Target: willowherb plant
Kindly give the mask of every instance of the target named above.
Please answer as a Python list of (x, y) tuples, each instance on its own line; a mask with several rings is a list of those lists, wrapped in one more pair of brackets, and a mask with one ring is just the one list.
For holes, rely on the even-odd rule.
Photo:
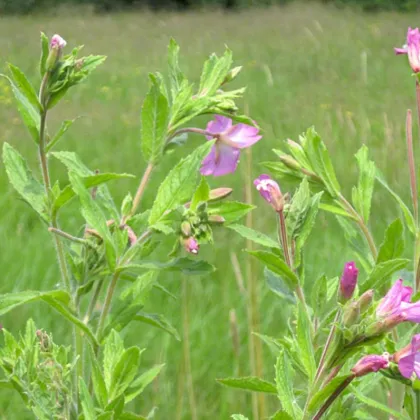
[[(263, 263), (268, 284), (276, 293), (283, 296), (285, 304), (294, 305), (294, 315), (289, 324), (289, 335), (279, 338), (260, 336), (276, 354), (275, 384), (256, 377), (219, 379), (224, 385), (255, 391), (278, 394), (281, 407), (270, 419), (352, 419), (403, 418), (420, 419), (420, 334), (414, 334), (420, 321), (420, 233), (418, 215), (417, 173), (414, 160), (411, 111), (408, 109), (406, 124), (407, 152), (412, 198), (412, 210), (389, 186), (369, 156), (367, 147), (363, 145), (355, 155), (359, 171), (359, 181), (352, 189), (351, 200), (343, 195), (327, 148), (313, 128), (308, 129), (297, 141), (286, 141), (286, 151), (273, 150), (280, 161), (263, 163), (265, 167), (286, 184), (300, 184), (292, 197), (282, 192), (277, 182), (267, 175), (262, 175), (255, 180), (255, 186), (263, 198), (271, 205), (278, 220), (279, 230), (279, 244), (273, 244), (271, 239), (258, 232), (242, 227), (237, 232), (263, 246), (267, 250), (251, 251), (251, 255)], [(304, 248), (319, 209), (335, 215), (358, 261), (357, 265), (352, 261), (345, 264), (341, 278), (329, 279), (324, 275), (315, 280), (305, 271)], [(401, 210), (402, 217), (395, 219), (386, 229), (383, 240), (378, 247), (369, 228), (371, 204), (375, 181), (385, 188), (395, 200)], [(417, 103), (420, 123), (420, 31), (409, 27), (406, 47), (394, 49), (397, 54), (407, 54), (415, 78)], [(310, 298), (303, 293), (305, 277), (313, 285)], [(407, 279), (391, 279), (411, 264), (414, 269), (403, 271)], [(376, 389), (376, 395), (388, 396), (380, 402), (367, 395)], [(402, 257), (410, 252), (405, 243), (412, 244), (413, 250), (409, 259)], [(404, 227), (407, 227), (410, 238), (406, 241)], [(233, 415), (236, 420), (245, 419), (244, 415)]]
[[(4, 314), (28, 302), (44, 301), (73, 326), (73, 341), (69, 347), (58, 347), (46, 332), (36, 329), (33, 321), (28, 321), (26, 331), (18, 341), (5, 329), (0, 361), (6, 382), (19, 392), (28, 408), (40, 419), (144, 419), (139, 413), (129, 412), (127, 406), (159, 373), (163, 365), (154, 366), (145, 371), (140, 362), (141, 349), (136, 346), (125, 349), (120, 332), (141, 322), (155, 326), (179, 338), (176, 330), (163, 315), (145, 312), (143, 308), (152, 290), (169, 293), (157, 280), (161, 273), (176, 271), (186, 274), (207, 274), (215, 270), (211, 264), (188, 255), (198, 254), (200, 245), (212, 242), (212, 228), (236, 221), (252, 209), (252, 205), (224, 200), (233, 190), (227, 187), (211, 189), (204, 175), (221, 175), (235, 171), (241, 149), (250, 146), (261, 138), (252, 120), (237, 114), (235, 99), (242, 96), (244, 89), (229, 90), (225, 87), (240, 72), (240, 67), (232, 68), (232, 54), (228, 49), (221, 58), (212, 54), (204, 64), (198, 88), (185, 77), (178, 65), (179, 46), (171, 39), (168, 52), (169, 80), (165, 80), (160, 73), (149, 74), (150, 88), (144, 100), (141, 112), (141, 148), (147, 166), (134, 197), (128, 192), (120, 206), (116, 204), (105, 183), (132, 175), (93, 171), (73, 152), (57, 150), (58, 144), (75, 120), (66, 120), (56, 134), (48, 131), (48, 114), (74, 86), (85, 81), (95, 68), (106, 60), (104, 56), (78, 57), (81, 47), (75, 48), (65, 56), (66, 41), (58, 35), (48, 38), (41, 33), (40, 85), (38, 93), (20, 69), (11, 64), (9, 81), (17, 103), (18, 110), (34, 142), (41, 168), (41, 182), (35, 176), (22, 156), (7, 142), (3, 148), (3, 160), (10, 182), (23, 199), (36, 211), (54, 241), (61, 275), (60, 289), (45, 291), (24, 291), (0, 296), (0, 314)], [(174, 147), (183, 145), (189, 133), (197, 133), (207, 137), (206, 141), (192, 153), (177, 163), (161, 183), (151, 209), (144, 208), (141, 201), (150, 176)], [(77, 232), (66, 232), (60, 229), (61, 210), (72, 200), (78, 200), (84, 223)], [(49, 162), (53, 157), (67, 168), (69, 182), (62, 187), (50, 171)], [(185, 126), (196, 116), (215, 114), (215, 119), (204, 129)], [(173, 249), (168, 257), (158, 259), (163, 236), (172, 237)], [(232, 119), (240, 122), (233, 126)]]

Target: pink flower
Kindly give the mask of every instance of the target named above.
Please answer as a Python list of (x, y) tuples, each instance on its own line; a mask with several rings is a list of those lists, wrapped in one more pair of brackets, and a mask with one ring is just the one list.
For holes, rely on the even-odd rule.
[(395, 353), (393, 357), (394, 361), (398, 363), (398, 368), (402, 376), (406, 378), (411, 378), (414, 371), (418, 378), (420, 378), (420, 334), (416, 334), (418, 335), (413, 336), (411, 343), (407, 346)]
[(277, 211), (282, 211), (284, 204), (283, 196), (280, 189), (279, 185), (267, 175), (263, 174), (254, 180), (254, 184), (257, 190), (260, 194), (267, 202), (271, 204), (273, 208)]
[(65, 47), (67, 43), (60, 35), (56, 34), (51, 38), (50, 44), (50, 48), (56, 48), (61, 49)]
[(387, 316), (394, 315), (401, 313), (401, 309), (402, 303), (410, 302), (411, 297), (412, 293), (412, 288), (407, 286), (403, 286), (403, 280), (399, 278), (395, 283), (390, 289), (378, 306), (376, 312), (377, 316), (382, 318)]
[(418, 28), (413, 29), (409, 26), (407, 34), (407, 44), (402, 48), (394, 48), (396, 54), (408, 54), (409, 63), (412, 69), (415, 73), (420, 73), (420, 33)]
[(357, 284), (358, 273), (359, 271), (356, 267), (353, 261), (345, 264), (343, 272), (340, 283), (340, 291), (341, 297), (346, 300), (350, 299), (353, 295), (355, 288)]
[(202, 175), (209, 176), (207, 175), (219, 176), (235, 172), (239, 161), (240, 149), (249, 147), (261, 139), (262, 136), (258, 135), (259, 129), (242, 123), (236, 125), (232, 125), (232, 119), (217, 114), (214, 120), (208, 123), (206, 131), (212, 135), (207, 137), (209, 141), (215, 137), (216, 142), (210, 152), (203, 161), (200, 171)]
[(357, 377), (363, 376), (370, 373), (379, 371), (380, 369), (384, 369), (388, 367), (389, 363), (389, 359), (386, 354), (381, 356), (379, 355), (367, 355), (361, 358), (351, 370), (355, 375)]
[(198, 254), (199, 249), (199, 245), (195, 238), (192, 237), (188, 237), (190, 238), (185, 239), (183, 243), (186, 251), (193, 254)]

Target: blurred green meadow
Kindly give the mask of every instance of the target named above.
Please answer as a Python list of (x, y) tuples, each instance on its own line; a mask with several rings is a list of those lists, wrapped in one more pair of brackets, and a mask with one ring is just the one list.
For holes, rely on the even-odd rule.
[[(181, 46), (181, 66), (190, 79), (198, 80), (202, 63), (211, 52), (222, 53), (226, 44), (233, 52), (235, 64), (245, 66), (234, 86), (248, 86), (241, 106), (263, 129), (263, 140), (252, 148), (252, 178), (265, 171), (260, 162), (276, 159), (272, 148), (281, 148), (285, 138), (294, 139), (309, 126), (314, 125), (329, 147), (339, 179), (347, 196), (357, 176), (354, 154), (364, 142), (391, 185), (409, 202), (408, 174), (404, 134), (406, 108), (415, 108), (414, 83), (405, 57), (394, 57), (393, 48), (404, 43), (407, 26), (419, 26), (420, 14), (387, 13), (367, 14), (305, 2), (285, 7), (247, 10), (230, 13), (211, 11), (184, 13), (119, 13), (108, 15), (93, 15), (86, 9), (64, 9), (57, 14), (0, 18), (0, 70), (6, 72), (6, 62), (17, 64), (38, 86), (39, 31), (62, 34), (70, 46), (85, 44), (85, 53), (107, 54), (108, 59), (86, 83), (74, 89), (64, 102), (51, 112), (50, 131), (54, 131), (63, 119), (81, 118), (73, 125), (57, 149), (76, 151), (90, 168), (108, 172), (133, 173), (138, 178), (113, 182), (109, 187), (120, 202), (128, 190), (134, 192), (145, 165), (140, 153), (139, 134), (140, 107), (146, 91), (148, 71), (161, 71), (165, 74), (167, 44), (173, 36)], [(126, 337), (127, 344), (135, 342), (148, 349), (142, 355), (145, 369), (156, 363), (167, 363), (163, 373), (133, 405), (133, 411), (146, 414), (156, 405), (155, 419), (227, 419), (231, 413), (240, 412), (252, 418), (250, 395), (222, 387), (215, 378), (251, 374), (248, 352), (247, 302), (237, 283), (231, 261), (232, 252), (238, 256), (244, 276), (246, 270), (245, 241), (226, 230), (215, 233), (215, 245), (202, 247), (201, 254), (217, 267), (217, 272), (207, 277), (183, 277), (169, 274), (159, 280), (177, 297), (175, 300), (155, 290), (146, 310), (164, 313), (184, 339), (180, 342), (159, 330), (141, 324)], [(5, 170), (0, 168), (0, 293), (29, 289), (44, 290), (55, 288), (60, 281), (52, 244), (44, 225), (8, 184)], [(321, 212), (305, 256), (307, 263), (305, 287), (309, 291), (314, 280), (323, 272), (331, 277), (339, 275), (344, 262), (355, 258), (334, 218)], [(6, 79), (0, 77), (0, 142), (11, 142), (38, 171), (36, 149), (18, 115)], [(52, 310), (40, 303), (18, 309), (0, 320), (5, 328), (17, 334), (29, 317), (33, 317), (38, 327), (53, 332), (56, 342), (69, 342), (69, 330)], [(282, 337), (290, 310), (281, 299), (267, 289), (260, 265), (254, 264), (260, 291), (261, 333)], [(381, 243), (384, 227), (398, 215), (398, 210), (387, 193), (377, 184), (371, 222), (376, 241)], [(191, 136), (186, 146), (167, 157), (162, 167), (153, 176), (144, 199), (145, 207), (153, 202), (157, 186), (180, 157), (204, 140), (198, 136)], [(0, 419), (31, 419), (19, 398), (9, 390), (0, 392)], [(246, 157), (244, 153), (237, 174), (209, 180), (212, 186), (233, 186), (236, 200), (244, 200)], [(272, 211), (254, 194), (258, 207), (253, 213), (254, 226), (275, 238), (276, 224)], [(75, 234), (81, 223), (74, 204), (67, 209), (61, 227)], [(264, 348), (264, 378), (272, 381), (274, 358), (268, 348)], [(236, 314), (239, 336), (239, 353), (233, 346), (229, 319), (232, 309)], [(59, 163), (52, 160), (52, 174), (65, 185), (65, 173)], [(272, 412), (276, 407), (276, 396), (266, 398)], [(208, 120), (198, 119), (196, 125), (203, 128)], [(185, 362), (186, 347), (190, 347), (190, 361)], [(287, 185), (281, 185), (283, 192), (291, 188)], [(190, 378), (188, 362), (193, 370)]]

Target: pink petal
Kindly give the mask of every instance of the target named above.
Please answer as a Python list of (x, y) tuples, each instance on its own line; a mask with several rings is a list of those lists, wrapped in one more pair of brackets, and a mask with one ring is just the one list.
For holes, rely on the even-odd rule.
[(402, 376), (406, 378), (410, 378), (412, 374), (414, 369), (415, 359), (415, 354), (411, 354), (411, 355), (401, 358), (399, 362), (398, 363), (398, 368)]
[(219, 144), (214, 146), (210, 152), (203, 161), (200, 171), (202, 175), (208, 176), (209, 175), (217, 176), (221, 176), (226, 174), (235, 172), (236, 169), (239, 162), (239, 158), (240, 152), (239, 150), (223, 144)]
[[(219, 134), (224, 132), (228, 130), (232, 127), (232, 121), (231, 119), (221, 115), (215, 115), (215, 119), (209, 122), (206, 129), (209, 132), (213, 134)], [(207, 136), (208, 139), (211, 140), (211, 137)]]
[(420, 301), (413, 303), (401, 302), (401, 307), (400, 305), (401, 310), (404, 314), (405, 320), (416, 323), (420, 323)]
[(402, 302), (410, 302), (413, 291), (413, 289), (412, 288), (408, 286), (404, 286), (402, 289), (401, 298)]
[(229, 131), (228, 136), (231, 141), (239, 148), (244, 148), (249, 147), (259, 141), (263, 136), (258, 135), (259, 129), (245, 124), (240, 123), (232, 127)]
[(394, 48), (394, 51), (396, 55), (406, 54), (408, 53), (408, 49), (406, 48)]
[(389, 314), (399, 309), (401, 303), (403, 286), (402, 287), (403, 280), (399, 278), (389, 290), (388, 292), (382, 300), (377, 309), (376, 312), (378, 316), (382, 316), (386, 314)]
[(414, 371), (419, 379), (420, 379), (420, 353), (417, 352), (415, 355), (414, 360)]

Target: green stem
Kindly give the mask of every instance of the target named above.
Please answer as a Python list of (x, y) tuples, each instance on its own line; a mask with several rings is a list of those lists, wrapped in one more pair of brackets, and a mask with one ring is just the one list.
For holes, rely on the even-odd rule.
[(101, 340), (106, 318), (110, 309), (113, 296), (119, 276), (119, 272), (115, 272), (113, 276), (110, 284), (108, 288), (103, 308), (100, 317), (98, 325), (97, 334), (97, 338), (99, 342)]
[(98, 280), (91, 300), (90, 300), (88, 309), (84, 318), (84, 323), (87, 324), (90, 320), (94, 310), (101, 291), (103, 283), (104, 283), (103, 279), (99, 279), (101, 280)]
[(339, 199), (344, 206), (348, 211), (350, 215), (354, 217), (360, 228), (365, 237), (373, 257), (375, 261), (377, 257), (377, 251), (374, 240), (368, 228), (363, 219), (357, 212), (350, 203), (346, 200), (344, 196), (340, 194)]
[(351, 375), (342, 382), (336, 389), (330, 397), (329, 397), (321, 408), (313, 418), (313, 420), (319, 420), (332, 404), (336, 399), (345, 389), (352, 381), (355, 377), (354, 375)]

